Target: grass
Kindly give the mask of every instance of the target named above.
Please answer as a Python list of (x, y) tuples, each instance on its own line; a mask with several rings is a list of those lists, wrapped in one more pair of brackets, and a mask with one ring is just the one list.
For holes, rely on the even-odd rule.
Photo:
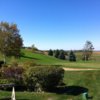
[[(7, 58), (7, 62), (12, 63), (14, 60), (19, 63), (22, 64), (27, 61), (27, 62), (30, 61), (34, 62), (38, 64), (45, 65), (62, 65), (60, 66), (71, 68), (69, 67), (74, 68), (93, 68), (100, 69), (100, 53), (98, 53), (94, 52), (92, 59), (93, 60), (88, 61), (84, 61), (80, 60), (81, 58), (82, 53), (78, 52), (80, 53), (76, 53), (77, 59), (77, 61), (75, 62), (70, 62), (67, 60), (61, 60), (54, 57), (38, 53), (32, 53), (32, 52), (28, 50), (24, 50), (23, 48), (22, 52), (25, 54), (24, 57), (19, 58), (21, 59)], [(4, 57), (0, 56), (0, 60), (1, 59)]]
[[(99, 77), (100, 71), (84, 71), (80, 72), (82, 71), (78, 72), (72, 72), (74, 71), (70, 72), (66, 72), (65, 74), (65, 78), (64, 79), (65, 83), (69, 86), (73, 85), (77, 86), (81, 86), (87, 88), (89, 91), (89, 93), (92, 97), (93, 95), (93, 100), (100, 100), (100, 75)], [(77, 100), (79, 100), (78, 98)]]
[[(49, 56), (42, 54), (37, 53), (33, 53), (27, 50), (23, 50), (24, 54), (25, 53), (24, 57), (22, 57), (19, 59), (7, 58), (7, 60), (10, 64), (13, 60), (15, 60), (21, 64), (22, 64), (27, 61), (31, 61), (37, 63), (37, 64), (46, 65), (61, 65), (62, 67), (75, 68), (89, 68), (100, 69), (100, 53), (94, 52), (93, 57), (93, 59), (89, 61), (84, 61), (80, 60), (81, 56), (81, 53), (78, 53), (76, 54), (78, 58), (77, 57), (78, 61), (76, 62), (70, 62), (66, 60), (65, 61)], [(93, 71), (66, 71), (64, 77), (64, 83), (68, 86), (80, 86), (88, 89), (89, 91), (89, 95), (92, 96), (93, 96), (93, 100), (100, 100), (100, 70), (93, 70), (95, 71), (91, 70)], [(82, 94), (80, 94), (76, 96), (72, 95), (74, 94), (69, 95), (66, 93), (64, 94), (50, 93), (45, 92), (45, 93), (26, 92), (16, 92), (16, 96), (17, 100), (22, 100), (20, 99), (25, 100), (83, 100), (82, 98)], [(0, 91), (0, 99), (6, 97), (10, 97), (11, 95), (11, 90), (10, 92), (8, 91)], [(0, 59), (2, 60), (2, 55), (0, 55)]]
[(70, 62), (67, 60), (61, 60), (54, 57), (42, 54), (37, 53), (33, 53), (29, 51), (25, 50), (22, 51), (25, 53), (25, 57), (21, 57), (21, 59), (19, 59), (20, 64), (21, 63), (27, 61), (33, 61), (37, 63), (37, 64), (46, 65), (60, 65), (64, 67), (68, 67), (69, 69), (69, 67), (74, 68), (93, 68), (100, 69), (100, 54), (94, 53), (93, 55), (93, 59), (89, 61), (84, 61), (80, 60), (81, 53), (77, 53), (76, 56), (77, 54), (77, 61), (75, 62)]
[[(25, 50), (25, 57), (27, 58), (22, 57), (21, 60), (27, 60), (25, 59), (29, 60), (27, 59), (31, 60), (34, 60), (36, 63), (41, 64), (55, 64), (59, 62), (62, 62), (63, 64), (64, 61), (53, 57), (42, 54), (34, 53), (28, 51), (26, 52)], [(33, 59), (31, 59), (31, 58), (32, 58)]]
[[(16, 100), (70, 100), (68, 99), (72, 97), (73, 96), (68, 96), (65, 94), (61, 95), (53, 93), (41, 93), (27, 92), (16, 92)], [(0, 91), (0, 93), (2, 96), (3, 97), (0, 96), (0, 98), (9, 97), (11, 96), (11, 92), (4, 91)]]
[[(88, 61), (82, 61), (81, 58), (82, 53), (81, 52), (77, 53), (76, 52), (77, 60), (76, 62), (70, 62), (67, 60), (61, 60), (51, 56), (45, 55), (41, 53), (42, 54), (38, 53), (32, 53), (32, 52), (28, 50), (22, 49), (22, 51), (25, 55), (19, 59), (9, 58), (7, 58), (7, 62), (10, 63), (14, 62), (15, 61), (21, 64), (22, 64), (27, 61), (28, 62), (29, 61), (34, 62), (38, 64), (45, 65), (62, 65), (60, 66), (71, 68), (69, 67), (74, 68), (93, 68), (100, 69), (100, 53), (96, 52), (93, 53), (92, 60)], [(3, 60), (3, 57), (0, 53), (0, 59)]]
[[(100, 100), (100, 75), (99, 77), (100, 71), (82, 71), (78, 72), (80, 71), (76, 72), (72, 71), (70, 72), (65, 72), (64, 81), (67, 86), (78, 86), (76, 87), (80, 86), (84, 88), (86, 88), (89, 90), (88, 94), (89, 92), (89, 96), (93, 96), (93, 100)], [(72, 94), (68, 95), (67, 92), (63, 94), (51, 93), (44, 92), (44, 93), (27, 92), (26, 92), (16, 92), (16, 99), (18, 100), (22, 100), (20, 99), (25, 100), (83, 100), (82, 97), (82, 93), (77, 95), (76, 96)], [(11, 92), (4, 91), (0, 91), (0, 98), (9, 97), (11, 96)], [(72, 91), (76, 92), (75, 90)]]

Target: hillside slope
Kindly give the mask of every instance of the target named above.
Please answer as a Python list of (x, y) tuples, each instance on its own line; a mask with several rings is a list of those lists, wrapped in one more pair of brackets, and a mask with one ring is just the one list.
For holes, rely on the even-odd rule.
[(26, 50), (22, 50), (22, 51), (24, 54), (24, 56), (20, 58), (22, 59), (19, 61), (23, 61), (21, 62), (26, 61), (32, 61), (38, 64), (42, 64), (51, 65), (52, 63), (52, 65), (65, 63), (66, 61), (58, 59), (54, 57), (50, 56), (40, 53), (33, 53), (30, 51)]

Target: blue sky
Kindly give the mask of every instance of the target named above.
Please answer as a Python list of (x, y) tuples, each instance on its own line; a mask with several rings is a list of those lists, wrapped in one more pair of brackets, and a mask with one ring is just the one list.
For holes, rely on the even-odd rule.
[(0, 21), (6, 21), (10, 23), (15, 23), (17, 24), (19, 29), (20, 29), (20, 33), (24, 41), (24, 45), (26, 46), (30, 46), (34, 43), (36, 47), (42, 50), (49, 49), (60, 49), (71, 50), (82, 49), (86, 41), (86, 40), (90, 40), (93, 44), (95, 49), (98, 50), (100, 50), (100, 0), (0, 0)]

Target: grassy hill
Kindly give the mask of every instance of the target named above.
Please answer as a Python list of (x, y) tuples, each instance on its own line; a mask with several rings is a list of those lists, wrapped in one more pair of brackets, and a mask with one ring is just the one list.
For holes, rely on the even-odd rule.
[[(93, 98), (93, 100), (99, 100), (100, 98), (100, 85), (99, 87), (100, 81), (100, 75), (99, 77), (100, 71), (98, 70), (93, 70), (91, 71), (66, 71), (64, 77), (64, 82), (68, 87), (68, 88), (70, 87), (69, 91), (67, 91), (63, 93), (46, 93), (48, 92), (43, 93), (27, 92), (16, 92), (16, 96), (17, 100), (49, 100), (83, 100), (82, 97), (82, 92), (76, 95), (72, 94), (78, 92), (79, 88), (77, 87), (82, 87), (87, 89), (90, 97), (91, 95)], [(38, 53), (33, 53), (29, 50), (27, 50), (23, 49), (22, 51), (24, 54), (24, 56), (19, 59), (9, 58), (7, 58), (7, 62), (10, 63), (14, 61), (16, 61), (21, 64), (23, 64), (25, 62), (34, 62), (38, 64), (45, 65), (59, 65), (63, 67), (80, 68), (93, 68), (100, 69), (100, 53), (98, 52), (94, 52), (93, 57), (93, 59), (89, 61), (86, 61), (86, 62), (79, 59), (81, 57), (81, 53), (76, 53), (78, 61), (76, 62), (70, 62), (67, 60), (62, 60), (46, 55), (45, 55), (42, 53), (36, 52)], [(0, 91), (0, 99), (6, 97), (10, 97), (11, 95), (11, 91)], [(0, 56), (1, 61), (3, 57), (2, 55), (1, 55)], [(70, 91), (70, 95), (69, 93)]]
[(82, 61), (81, 58), (82, 53), (81, 52), (77, 52), (76, 54), (77, 58), (77, 61), (75, 62), (70, 62), (67, 60), (61, 60), (51, 56), (46, 55), (42, 53), (32, 53), (31, 51), (23, 49), (22, 52), (25, 54), (23, 58), (22, 56), (21, 59), (17, 60), (21, 63), (27, 61), (31, 61), (37, 63), (37, 64), (48, 65), (62, 65), (64, 67), (79, 68), (100, 68), (100, 53), (96, 52), (94, 52), (91, 60), (89, 61)]
[[(24, 53), (24, 56), (19, 59), (14, 59), (12, 56), (11, 58), (7, 58), (7, 63), (11, 63), (14, 62), (14, 61), (19, 63), (22, 64), (25, 62), (33, 62), (37, 64), (46, 65), (62, 65), (60, 66), (71, 68), (69, 67), (74, 68), (95, 68), (100, 69), (100, 52), (94, 52), (91, 60), (89, 61), (82, 61), (81, 58), (82, 53), (81, 52), (77, 52), (75, 53), (77, 57), (77, 61), (75, 62), (70, 62), (67, 60), (61, 60), (51, 56), (46, 55), (42, 53), (36, 52), (37, 53), (33, 53), (31, 50), (23, 49), (22, 48), (22, 52)], [(0, 60), (3, 60), (3, 57), (0, 53)]]
[(58, 64), (66, 62), (64, 61), (51, 56), (46, 55), (42, 53), (37, 53), (39, 52), (35, 53), (31, 53), (33, 52), (27, 50), (23, 50), (24, 55), (25, 54), (22, 58), (21, 56), (21, 62), (24, 61), (26, 61), (27, 60), (36, 62), (38, 64), (42, 64), (46, 65), (45, 64), (47, 65)]
[[(49, 56), (42, 53), (37, 53), (39, 52), (34, 53), (30, 50), (24, 49), (22, 49), (22, 53), (24, 54), (21, 58), (17, 59), (16, 59), (13, 57), (8, 57), (10, 58), (6, 57), (7, 64), (8, 63), (13, 63), (11, 62), (15, 61), (22, 64), (24, 62), (29, 62), (27, 61), (31, 62), (31, 61), (38, 64), (47, 65), (51, 65), (55, 64), (53, 65), (58, 64), (66, 62), (65, 61), (58, 59), (54, 57)], [(3, 56), (4, 55), (0, 54), (0, 60), (3, 60)]]

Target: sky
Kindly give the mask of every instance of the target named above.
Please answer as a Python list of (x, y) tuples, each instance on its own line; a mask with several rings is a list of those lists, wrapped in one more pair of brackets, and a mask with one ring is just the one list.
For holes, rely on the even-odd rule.
[(34, 44), (37, 48), (41, 50), (56, 49), (72, 50), (76, 50), (83, 49), (84, 45), (87, 40), (91, 41), (95, 49), (96, 50), (100, 50), (100, 0), (0, 0), (0, 22), (2, 21), (12, 23), (16, 23), (23, 39), (24, 46), (31, 46)]

